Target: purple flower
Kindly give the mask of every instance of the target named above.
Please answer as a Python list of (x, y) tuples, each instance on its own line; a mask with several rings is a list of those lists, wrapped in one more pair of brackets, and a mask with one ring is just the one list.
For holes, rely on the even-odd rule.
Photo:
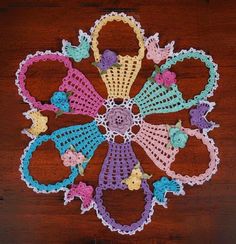
[(130, 111), (125, 108), (119, 107), (115, 108), (113, 108), (113, 109), (109, 111), (106, 117), (108, 124), (109, 129), (118, 133), (123, 134), (130, 128), (133, 123), (132, 118)]
[(176, 83), (176, 75), (175, 73), (168, 70), (166, 70), (162, 73), (158, 73), (154, 78), (154, 80), (155, 80), (157, 84), (162, 85), (163, 85), (168, 88), (169, 87), (174, 84)]
[(101, 57), (101, 60), (97, 63), (94, 64), (102, 71), (105, 71), (118, 62), (117, 55), (116, 53), (110, 50), (105, 50)]

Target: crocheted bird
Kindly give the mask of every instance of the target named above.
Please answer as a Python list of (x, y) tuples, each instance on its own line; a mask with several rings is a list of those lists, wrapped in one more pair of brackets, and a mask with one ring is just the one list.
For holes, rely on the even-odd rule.
[(91, 39), (89, 35), (81, 30), (79, 30), (79, 34), (78, 39), (80, 43), (78, 46), (74, 46), (68, 41), (63, 39), (62, 42), (63, 47), (62, 48), (62, 53), (66, 56), (72, 58), (74, 61), (79, 62), (83, 59), (85, 59), (89, 57), (89, 52)]
[(167, 206), (167, 202), (166, 193), (169, 192), (173, 193), (175, 195), (184, 195), (185, 193), (183, 189), (183, 186), (181, 182), (177, 180), (173, 179), (169, 179), (166, 177), (162, 177), (160, 180), (156, 181), (153, 183), (154, 189), (154, 197), (156, 201), (159, 205), (161, 205), (166, 208)]
[(24, 113), (23, 113), (27, 119), (31, 119), (33, 124), (32, 124), (30, 128), (26, 129), (23, 130), (22, 133), (27, 134), (30, 138), (34, 138), (38, 136), (42, 133), (48, 130), (48, 125), (47, 127), (48, 117), (44, 116), (38, 111), (35, 109), (33, 109), (28, 111)]
[(212, 110), (215, 104), (216, 103), (211, 103), (206, 101), (198, 104), (197, 107), (191, 109), (190, 111), (190, 115), (191, 119), (190, 118), (191, 124), (192, 125), (193, 125), (199, 128), (199, 129), (208, 131), (214, 128), (219, 126), (212, 121), (208, 121), (206, 117), (208, 113)]
[(145, 46), (147, 50), (147, 54), (146, 55), (147, 59), (150, 59), (154, 61), (154, 63), (158, 64), (159, 63), (163, 60), (164, 60), (173, 55), (174, 46), (175, 42), (173, 41), (165, 46), (164, 48), (160, 48), (159, 45), (159, 33), (157, 33), (154, 35), (149, 37), (145, 42)]

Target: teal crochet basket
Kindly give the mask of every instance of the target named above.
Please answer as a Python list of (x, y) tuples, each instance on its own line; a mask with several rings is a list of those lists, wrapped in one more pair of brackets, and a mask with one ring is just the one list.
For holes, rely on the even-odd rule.
[[(175, 84), (168, 88), (165, 87), (149, 80), (145, 83), (142, 89), (134, 98), (134, 102), (139, 106), (141, 114), (144, 116), (149, 114), (158, 113), (166, 113), (175, 112), (179, 111), (183, 109), (188, 109), (193, 106), (198, 104), (200, 100), (201, 101), (212, 95), (213, 91), (217, 88), (216, 80), (218, 80), (217, 65), (213, 61), (211, 56), (207, 55), (202, 51), (196, 50), (192, 48), (188, 50), (183, 50), (179, 53), (175, 53), (171, 58), (167, 59), (166, 63), (160, 67), (161, 73), (165, 70), (169, 69), (178, 62), (182, 62), (186, 59), (198, 59), (205, 64), (205, 65), (209, 70), (209, 77), (208, 82), (204, 90), (193, 98), (188, 100), (184, 100), (182, 94), (179, 90), (177, 85)], [(153, 79), (156, 74), (155, 70), (152, 75)]]

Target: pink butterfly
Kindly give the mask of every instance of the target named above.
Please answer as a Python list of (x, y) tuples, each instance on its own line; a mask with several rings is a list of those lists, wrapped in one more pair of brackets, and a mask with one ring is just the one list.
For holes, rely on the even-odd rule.
[(157, 64), (159, 63), (163, 60), (167, 59), (168, 57), (173, 55), (174, 46), (175, 42), (173, 41), (165, 46), (164, 48), (160, 48), (159, 45), (159, 33), (157, 33), (154, 35), (149, 37), (145, 42), (145, 46), (147, 50), (146, 58), (155, 61), (153, 62)]

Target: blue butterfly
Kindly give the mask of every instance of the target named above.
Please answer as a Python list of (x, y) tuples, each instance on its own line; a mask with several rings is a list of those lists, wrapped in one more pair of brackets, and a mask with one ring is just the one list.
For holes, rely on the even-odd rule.
[(73, 46), (69, 41), (63, 40), (62, 41), (62, 45), (63, 45), (62, 49), (62, 53), (66, 56), (72, 58), (74, 61), (79, 62), (83, 59), (88, 58), (89, 56), (89, 52), (91, 39), (89, 35), (81, 30), (79, 30), (79, 34), (78, 38), (80, 43), (78, 46)]
[(173, 180), (170, 180), (166, 177), (162, 177), (160, 180), (156, 181), (153, 183), (154, 189), (154, 198), (157, 204), (160, 205), (161, 205), (166, 208), (167, 206), (167, 198), (165, 197), (167, 192), (170, 192), (174, 194), (175, 195), (184, 195), (185, 193), (183, 189), (183, 186), (181, 182), (177, 180), (171, 179)]

